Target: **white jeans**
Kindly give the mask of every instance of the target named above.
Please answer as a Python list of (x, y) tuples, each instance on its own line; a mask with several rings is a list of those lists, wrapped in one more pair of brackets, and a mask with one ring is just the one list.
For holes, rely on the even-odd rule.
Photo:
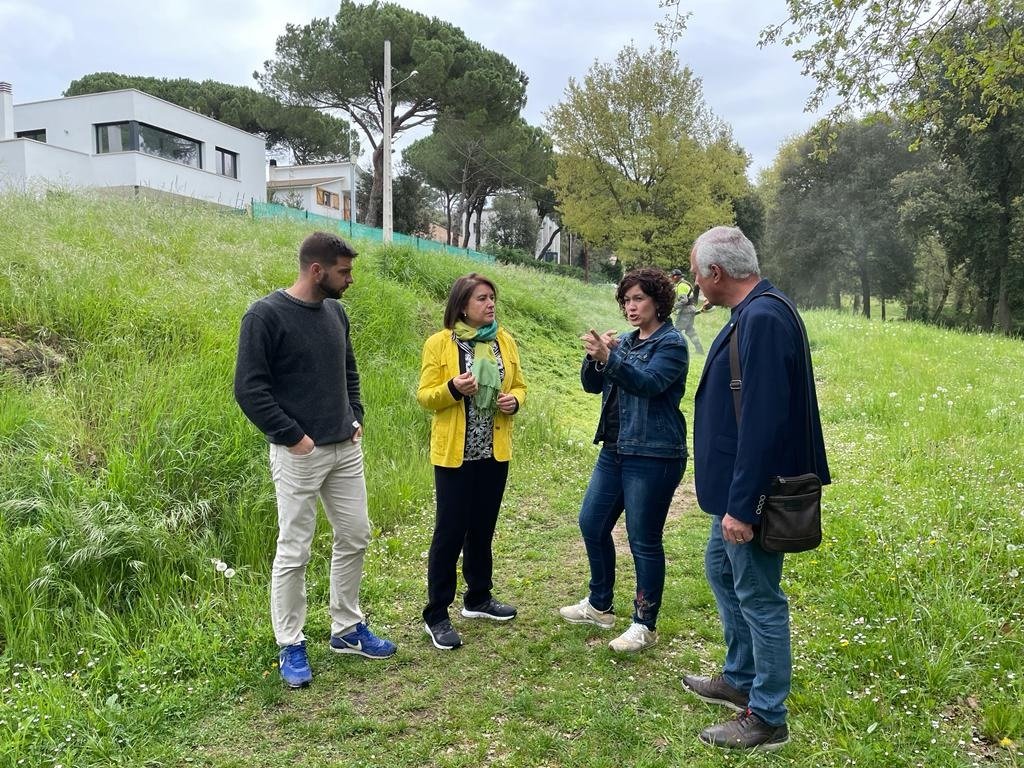
[(361, 445), (357, 442), (347, 442), (318, 446), (309, 454), (296, 456), (280, 445), (270, 444), (270, 468), (276, 490), (279, 532), (271, 579), (271, 619), (278, 646), (292, 645), (305, 639), (303, 629), (307, 612), (305, 574), (315, 530), (317, 499), (321, 500), (333, 533), (330, 581), (331, 634), (347, 634), (364, 618), (359, 605), (359, 593), (364, 557), (370, 538), (366, 491)]

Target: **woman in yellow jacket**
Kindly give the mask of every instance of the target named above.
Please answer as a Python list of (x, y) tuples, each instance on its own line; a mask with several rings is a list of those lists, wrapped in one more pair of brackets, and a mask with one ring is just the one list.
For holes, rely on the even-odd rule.
[(513, 417), (524, 401), (526, 390), (517, 347), (510, 333), (499, 327), (495, 318), (496, 288), (490, 280), (474, 272), (457, 279), (451, 288), (444, 316), (444, 329), (428, 338), (424, 344), (417, 400), (420, 405), (433, 413), (430, 449), (431, 461), (434, 466), (437, 512), (428, 562), (428, 602), (422, 613), (427, 633), (436, 649), (446, 650), (461, 646), (461, 638), (452, 625), (447, 610), (455, 599), (458, 555), (463, 554), (463, 574), (467, 587), (462, 616), (506, 621), (516, 617), (516, 607), (498, 602), (492, 595), (492, 539), (508, 475)]

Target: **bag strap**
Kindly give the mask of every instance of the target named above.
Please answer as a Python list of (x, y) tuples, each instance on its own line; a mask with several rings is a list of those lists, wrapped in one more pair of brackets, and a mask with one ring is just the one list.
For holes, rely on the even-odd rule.
[[(807, 392), (805, 397), (806, 411), (806, 434), (809, 446), (812, 441), (812, 418), (811, 393), (814, 387), (809, 340), (806, 329), (802, 319), (790, 300), (779, 294), (767, 291), (760, 296), (769, 296), (784, 304), (795, 319), (801, 334), (801, 338), (804, 354)], [(742, 372), (738, 348), (739, 320), (733, 327), (729, 343), (730, 383), (733, 397), (734, 409), (738, 430), (740, 425), (741, 407)], [(818, 474), (815, 451), (811, 450), (811, 455), (814, 472)]]

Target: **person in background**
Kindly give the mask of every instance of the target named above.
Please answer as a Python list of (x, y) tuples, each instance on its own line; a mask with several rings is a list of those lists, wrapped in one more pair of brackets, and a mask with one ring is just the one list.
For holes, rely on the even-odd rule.
[(642, 268), (625, 274), (615, 295), (628, 323), (636, 329), (621, 340), (611, 331), (599, 335), (594, 329), (582, 337), (586, 353), (580, 374), (585, 392), (602, 394), (602, 406), (594, 443), (603, 443), (580, 509), (579, 523), (590, 566), (589, 593), (579, 603), (561, 608), (559, 613), (567, 622), (614, 628), (613, 595), (616, 556), (612, 530), (625, 510), (627, 535), (635, 566), (636, 587), (632, 620), (625, 632), (608, 644), (617, 652), (638, 652), (657, 643), (656, 622), (661, 605), (665, 576), (665, 557), (662, 537), (670, 502), (682, 476), (687, 457), (685, 420), (679, 409), (688, 370), (687, 344), (669, 321), (675, 295), (671, 281), (661, 269)]
[(679, 331), (687, 336), (698, 354), (705, 353), (694, 325), (694, 317), (703, 310), (697, 308), (697, 296), (692, 286), (683, 277), (682, 271), (674, 268), (669, 274), (675, 288), (676, 296), (674, 308), (675, 316), (675, 326)]
[[(699, 236), (691, 253), (691, 269), (707, 302), (731, 309), (731, 319), (711, 345), (696, 393), (694, 419), (695, 484), (699, 506), (711, 515), (711, 529), (705, 555), (705, 572), (718, 606), (726, 647), (724, 670), (713, 677), (686, 675), (682, 685), (704, 701), (720, 704), (739, 712), (736, 718), (705, 729), (698, 738), (716, 747), (775, 750), (789, 741), (785, 701), (790, 691), (792, 668), (788, 604), (780, 585), (784, 555), (764, 550), (757, 541), (758, 501), (774, 476), (796, 476), (816, 468), (823, 484), (830, 482), (812, 374), (807, 370), (802, 331), (796, 317), (783, 302), (764, 293), (782, 294), (761, 276), (754, 247), (739, 228), (719, 226)], [(734, 400), (728, 339), (736, 331), (742, 382), (738, 415)]]
[(342, 239), (327, 232), (313, 232), (299, 246), (299, 275), (291, 287), (274, 292), (254, 303), (242, 318), (234, 383), (235, 398), (244, 413), (267, 437), (278, 512), (278, 537), (271, 578), (271, 620), (279, 650), (279, 671), (286, 686), (305, 687), (312, 679), (303, 631), (307, 610), (305, 576), (315, 529), (318, 497), (333, 530), (330, 582), (331, 650), (380, 660), (396, 653), (396, 644), (376, 636), (368, 627), (358, 601), (363, 563), (370, 536), (361, 440), (364, 412), (360, 397), (359, 377), (350, 340), (348, 316), (338, 299), (353, 282), (352, 269), (356, 251)]
[(507, 621), (516, 617), (517, 609), (492, 597), (492, 541), (508, 475), (511, 454), (513, 419), (525, 400), (526, 388), (516, 342), (496, 320), (497, 291), (493, 281), (473, 272), (457, 279), (451, 287), (444, 315), (444, 329), (430, 336), (424, 343), (417, 399), (421, 406), (432, 412), (430, 455), (435, 474), (436, 520), (428, 558), (427, 603), (422, 613), (425, 629), (436, 649), (448, 650), (462, 645), (461, 637), (451, 624), (448, 610), (456, 595), (457, 563), (461, 551), (466, 588), (461, 614), (467, 618)]

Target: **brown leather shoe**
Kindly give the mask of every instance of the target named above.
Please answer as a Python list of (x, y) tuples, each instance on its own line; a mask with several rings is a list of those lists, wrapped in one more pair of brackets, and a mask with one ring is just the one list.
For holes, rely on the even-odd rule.
[(737, 712), (746, 711), (748, 704), (748, 693), (735, 688), (726, 681), (723, 674), (712, 677), (689, 675), (684, 676), (682, 682), (683, 686), (702, 700), (708, 703), (723, 705)]
[(735, 719), (707, 728), (699, 734), (700, 740), (712, 746), (733, 749), (746, 749), (760, 751), (773, 751), (779, 749), (789, 741), (788, 728), (786, 724), (775, 726), (766, 723), (758, 716), (747, 709), (737, 715)]

